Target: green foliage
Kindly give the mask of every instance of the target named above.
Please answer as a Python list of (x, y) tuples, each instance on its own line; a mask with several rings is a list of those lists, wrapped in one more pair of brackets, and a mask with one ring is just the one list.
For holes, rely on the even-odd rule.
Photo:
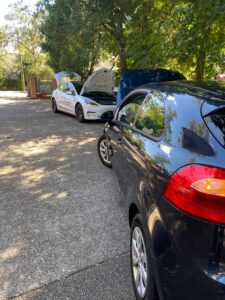
[(4, 68), (0, 67), (0, 90), (3, 86), (4, 80), (4, 76), (3, 69)]
[(50, 64), (56, 71), (63, 70), (79, 72), (85, 78), (91, 73), (95, 64), (103, 57), (109, 55), (113, 58), (115, 66), (121, 74), (128, 68), (159, 67), (164, 67), (181, 71), (189, 79), (198, 78), (196, 79), (211, 78), (225, 70), (225, 0), (115, 0), (111, 1), (105, 0), (57, 0), (53, 1), (42, 0), (42, 15), (45, 11), (41, 30), (45, 37), (43, 48), (50, 56)]
[(47, 16), (45, 17), (45, 21), (41, 28), (42, 33), (45, 35), (45, 40), (42, 48), (50, 54), (50, 64), (55, 71), (66, 70), (71, 72), (76, 71), (84, 77), (86, 77), (93, 71), (93, 67), (99, 59), (100, 53), (100, 34), (86, 14), (85, 5), (82, 1), (74, 0), (62, 1), (64, 0), (56, 0), (54, 4), (45, 3), (47, 12)]
[(5, 53), (5, 48), (7, 39), (6, 36), (5, 31), (3, 27), (0, 27), (0, 88), (2, 88), (4, 81), (4, 75), (3, 60)]
[(7, 37), (5, 31), (6, 30), (2, 27), (0, 27), (0, 57), (1, 59), (5, 52), (5, 47), (7, 43)]
[(19, 61), (20, 69), (21, 73), (25, 71), (27, 79), (35, 78), (38, 79), (42, 78), (51, 77), (53, 73), (49, 66), (47, 65), (47, 61), (48, 55), (42, 53), (41, 49), (41, 45), (43, 41), (43, 37), (39, 30), (40, 25), (43, 17), (41, 12), (35, 12), (31, 11), (27, 5), (21, 0), (11, 6), (11, 13), (6, 17), (11, 24), (8, 28), (8, 34), (15, 48), (19, 53)]
[(14, 90), (18, 89), (18, 76), (17, 72), (18, 70), (16, 64), (16, 55), (12, 54), (8, 54), (6, 50), (6, 47), (8, 43), (8, 39), (5, 28), (1, 27), (0, 30), (0, 89), (6, 89), (4, 90), (10, 89), (14, 89)]
[(19, 86), (19, 81), (18, 79), (4, 78), (3, 82), (2, 89), (7, 90), (18, 90)]
[(208, 78), (210, 78), (216, 75), (218, 71), (224, 70), (225, 32), (224, 28), (225, 24), (225, 0), (196, 0), (194, 1), (182, 1), (177, 5), (175, 5), (171, 12), (172, 19), (169, 25), (175, 29), (170, 39), (174, 45), (175, 49), (173, 57), (189, 77), (199, 79)]

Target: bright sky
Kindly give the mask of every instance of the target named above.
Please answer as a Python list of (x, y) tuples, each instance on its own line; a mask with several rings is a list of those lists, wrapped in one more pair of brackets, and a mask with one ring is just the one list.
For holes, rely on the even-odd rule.
[[(6, 24), (6, 22), (4, 18), (6, 14), (7, 15), (8, 14), (10, 10), (8, 6), (13, 3), (15, 3), (18, 1), (14, 0), (0, 0), (0, 26), (2, 26)], [(24, 0), (24, 2), (31, 5), (32, 6), (33, 6), (39, 1), (37, 0)]]

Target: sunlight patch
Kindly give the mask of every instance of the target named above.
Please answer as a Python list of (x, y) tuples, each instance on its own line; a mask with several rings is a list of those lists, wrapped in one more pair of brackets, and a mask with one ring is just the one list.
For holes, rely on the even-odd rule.
[(27, 187), (28, 186), (36, 185), (36, 183), (40, 181), (45, 175), (46, 172), (44, 168), (39, 168), (34, 170), (28, 171), (27, 171), (21, 174), (24, 178), (25, 179), (21, 180), (22, 185)]
[(2, 251), (0, 251), (0, 261), (4, 261), (8, 259), (10, 259), (17, 256), (20, 252), (24, 245), (22, 244), (24, 243), (19, 243), (13, 246), (9, 246), (9, 247)]
[(40, 196), (40, 200), (46, 200), (50, 198), (53, 194), (54, 193), (48, 193), (44, 194)]
[(68, 194), (68, 192), (60, 192), (57, 196), (56, 198), (59, 199), (65, 198)]
[(87, 144), (96, 140), (96, 138), (92, 137), (94, 138), (87, 138), (87, 139), (80, 142), (77, 144), (81, 146)]
[(17, 145), (13, 145), (9, 147), (9, 150), (17, 154), (23, 155), (24, 157), (28, 157), (33, 155), (37, 155), (47, 153), (50, 149), (51, 147), (61, 143), (62, 142), (62, 138), (57, 136), (52, 136), (41, 140), (37, 140), (26, 142), (19, 146)]
[(1, 168), (0, 169), (0, 176), (2, 176), (10, 174), (16, 172), (16, 170), (13, 166), (9, 165), (8, 165), (6, 166), (5, 166)]

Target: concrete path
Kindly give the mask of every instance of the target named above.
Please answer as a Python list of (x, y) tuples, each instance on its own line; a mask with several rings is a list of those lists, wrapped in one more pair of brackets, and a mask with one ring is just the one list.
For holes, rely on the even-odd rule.
[(130, 276), (129, 255), (129, 231), (127, 219), (127, 212), (124, 208), (121, 199), (112, 171), (104, 167), (99, 161), (96, 150), (97, 139), (102, 129), (103, 124), (94, 122), (82, 124), (78, 123), (74, 117), (64, 114), (52, 114), (49, 101), (41, 100), (24, 100), (24, 94), (1, 92), (0, 97), (0, 299), (113, 299), (134, 299)]

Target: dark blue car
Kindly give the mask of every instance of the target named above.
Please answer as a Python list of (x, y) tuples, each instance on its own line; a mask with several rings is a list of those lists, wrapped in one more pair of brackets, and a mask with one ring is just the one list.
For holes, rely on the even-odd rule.
[(185, 77), (180, 73), (176, 71), (159, 68), (157, 69), (147, 68), (144, 68), (140, 69), (134, 69), (126, 71), (121, 78), (119, 83), (116, 102), (118, 106), (126, 96), (133, 90), (139, 86), (149, 83), (153, 83), (160, 82), (170, 81), (185, 80)]
[(212, 82), (204, 83), (182, 81), (151, 84), (146, 85), (136, 89), (127, 96), (120, 105), (113, 120), (105, 126), (104, 133), (99, 140), (98, 146), (100, 158), (105, 165), (112, 168), (123, 193), (123, 201), (127, 204), (129, 224), (131, 228), (130, 245), (131, 268), (134, 290), (137, 299), (151, 300), (155, 299), (174, 300), (220, 300), (225, 299), (225, 239), (224, 235), (225, 223), (225, 89), (222, 85)]

